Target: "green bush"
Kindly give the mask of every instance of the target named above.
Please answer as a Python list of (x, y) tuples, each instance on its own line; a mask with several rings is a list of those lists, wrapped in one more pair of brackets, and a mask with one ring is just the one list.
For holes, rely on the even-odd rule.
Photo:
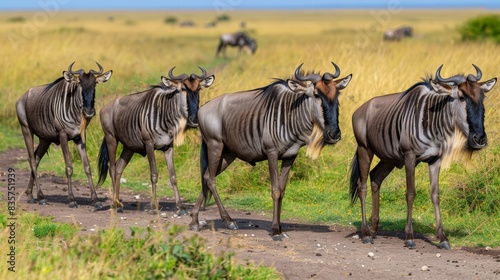
[(226, 14), (223, 14), (219, 16), (215, 19), (220, 22), (228, 21), (230, 20), (230, 16)]
[(179, 21), (178, 20), (176, 17), (170, 16), (168, 17), (163, 21), (167, 24), (175, 24)]
[(485, 16), (481, 16), (467, 21), (464, 25), (459, 28), (460, 33), (463, 41), (478, 41), (493, 40), (498, 43), (500, 43), (500, 15), (487, 15)]

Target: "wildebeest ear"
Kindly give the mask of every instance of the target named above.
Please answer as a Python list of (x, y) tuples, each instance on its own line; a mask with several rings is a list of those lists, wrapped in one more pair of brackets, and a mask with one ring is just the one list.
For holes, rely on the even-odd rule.
[(176, 88), (180, 90), (182, 86), (182, 81), (172, 80), (163, 76), (161, 78), (162, 84), (168, 88), (176, 87)]
[(479, 83), (481, 90), (485, 93), (490, 91), (494, 86), (496, 84), (497, 78), (494, 78), (487, 81), (480, 83)]
[(335, 81), (337, 90), (341, 90), (344, 89), (349, 83), (352, 78), (352, 74), (349, 74), (349, 75), (342, 79), (337, 80)]
[(288, 79), (287, 82), (288, 87), (293, 91), (298, 93), (302, 92), (306, 94), (307, 96), (312, 97), (314, 96), (314, 87), (311, 82), (310, 85), (308, 87), (304, 87), (303, 85), (296, 81), (291, 79)]
[(438, 94), (445, 94), (455, 99), (457, 99), (464, 95), (457, 89), (459, 88), (455, 85), (451, 85), (444, 83), (439, 83), (433, 80), (431, 80), (431, 86), (434, 92)]
[(71, 83), (72, 82), (79, 82), (79, 81), (78, 77), (74, 75), (67, 71), (63, 71), (63, 76), (66, 81)]
[(104, 83), (108, 81), (111, 76), (113, 72), (114, 71), (110, 70), (100, 75), (96, 76), (96, 82), (99, 83)]
[(215, 80), (215, 76), (213, 75), (210, 76), (205, 78), (200, 84), (202, 87), (207, 88), (211, 86)]

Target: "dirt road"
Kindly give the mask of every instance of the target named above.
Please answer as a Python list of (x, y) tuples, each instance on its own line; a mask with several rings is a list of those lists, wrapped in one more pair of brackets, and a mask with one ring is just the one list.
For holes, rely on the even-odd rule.
[[(430, 240), (417, 235), (417, 249), (411, 250), (403, 247), (403, 232), (381, 232), (373, 244), (363, 244), (357, 237), (356, 229), (314, 224), (306, 224), (293, 221), (284, 221), (283, 226), (290, 238), (280, 241), (272, 241), (269, 235), (271, 224), (271, 214), (229, 210), (230, 215), (237, 221), (240, 229), (235, 231), (225, 229), (215, 206), (209, 206), (206, 211), (200, 212), (200, 219), (207, 221), (208, 226), (199, 233), (188, 231), (184, 234), (201, 234), (214, 250), (234, 251), (236, 259), (243, 263), (250, 262), (274, 267), (283, 274), (284, 279), (470, 279), (500, 279), (500, 249), (470, 248), (452, 248), (449, 252), (435, 247), (436, 240)], [(48, 201), (48, 205), (27, 204), (27, 199), (23, 192), (29, 179), (27, 170), (16, 170), (18, 203), (24, 211), (31, 211), (53, 216), (56, 221), (76, 224), (80, 227), (83, 234), (92, 234), (115, 223), (128, 230), (130, 226), (149, 226), (156, 227), (161, 224), (174, 223), (187, 226), (191, 220), (189, 216), (175, 217), (173, 200), (166, 198), (161, 199), (162, 215), (156, 216), (141, 210), (149, 201), (148, 195), (123, 191), (121, 197), (125, 205), (125, 211), (116, 215), (111, 214), (108, 190), (102, 188), (98, 192), (99, 198), (103, 199), (104, 209), (96, 212), (90, 204), (89, 190), (85, 182), (75, 182), (75, 193), (79, 207), (74, 209), (69, 208), (67, 204), (67, 191), (65, 179), (43, 173), (43, 166), (41, 166), (40, 178), (42, 189)], [(25, 150), (15, 149), (0, 154), (1, 180), (1, 190), (6, 198), (6, 180), (7, 168), (12, 167), (20, 160), (26, 160)], [(76, 163), (74, 168), (81, 168)]]

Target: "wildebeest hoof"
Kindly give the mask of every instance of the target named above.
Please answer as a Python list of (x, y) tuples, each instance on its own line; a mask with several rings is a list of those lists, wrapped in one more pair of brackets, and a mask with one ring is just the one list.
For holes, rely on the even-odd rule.
[(69, 203), (69, 207), (72, 208), (77, 208), (78, 207), (78, 203), (77, 205), (76, 201), (73, 201)]
[(98, 210), (102, 209), (103, 207), (102, 203), (100, 202), (95, 202), (94, 207)]
[(188, 214), (187, 210), (183, 209), (179, 209), (176, 213), (179, 217), (180, 216), (188, 215)]
[(416, 248), (416, 244), (415, 244), (414, 240), (405, 240), (404, 245), (405, 243), (405, 247), (408, 247), (410, 249), (414, 249)]
[(450, 245), (448, 241), (444, 241), (440, 243), (439, 246), (442, 249), (449, 250), (451, 249)]
[(290, 237), (285, 233), (280, 233), (282, 234), (278, 234), (272, 235), (272, 240), (275, 241), (282, 241), (282, 240)]
[(42, 199), (37, 203), (40, 205), (47, 205), (47, 200), (46, 199)]
[(123, 212), (123, 207), (119, 207), (116, 209), (117, 213), (123, 213), (124, 211)]
[(31, 198), (33, 199), (28, 200), (28, 204), (36, 204), (36, 203), (35, 199)]
[(234, 222), (231, 222), (227, 224), (227, 228), (233, 230), (237, 230), (238, 228), (237, 224), (235, 223), (237, 222), (232, 221)]
[(273, 241), (282, 241), (282, 236), (279, 234), (275, 235), (273, 235), (272, 238)]
[(189, 226), (190, 230), (195, 231), (200, 231), (200, 225), (196, 223), (193, 224), (192, 222)]
[(374, 242), (372, 237), (370, 236), (365, 236), (362, 238), (362, 242), (366, 244), (373, 244)]

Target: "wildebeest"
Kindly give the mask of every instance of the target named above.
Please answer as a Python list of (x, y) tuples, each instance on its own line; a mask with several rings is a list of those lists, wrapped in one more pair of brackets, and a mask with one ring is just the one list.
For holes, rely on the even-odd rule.
[(237, 32), (232, 34), (224, 34), (220, 36), (219, 40), (219, 44), (217, 49), (216, 56), (218, 56), (222, 52), (225, 57), (226, 55), (226, 48), (228, 45), (233, 47), (238, 46), (238, 54), (240, 54), (242, 50), (245, 46), (249, 48), (253, 54), (256, 52), (257, 46), (255, 39), (251, 38), (244, 32)]
[[(158, 208), (158, 202), (156, 198), (156, 187), (158, 176), (154, 151), (159, 150), (164, 152), (171, 183), (175, 196), (177, 210), (177, 214), (187, 214), (183, 205), (178, 191), (173, 159), (173, 145), (179, 145), (183, 143), (186, 131), (190, 127), (194, 128), (198, 126), (197, 114), (199, 105), (199, 93), (201, 89), (211, 86), (215, 79), (213, 75), (207, 77), (206, 71), (201, 68), (202, 76), (184, 74), (177, 76), (172, 75), (174, 67), (169, 72), (169, 78), (161, 76), (161, 85), (151, 87), (145, 91), (120, 97), (103, 107), (100, 112), (101, 125), (105, 134), (98, 157), (99, 173), (99, 186), (105, 181), (108, 167), (113, 187), (113, 208), (123, 212), (123, 205), (119, 200), (120, 179), (124, 170), (134, 153), (138, 153), (143, 156), (147, 155), (149, 163), (152, 187), (152, 195), (151, 208), (155, 213)], [(116, 154), (118, 142), (123, 143), (123, 149), (118, 160), (116, 160)]]
[[(198, 113), (200, 131), (202, 135), (200, 162), (202, 181), (202, 190), (191, 213), (192, 219), (189, 227), (193, 230), (199, 230), (198, 214), (202, 203), (206, 203), (212, 193), (214, 197), (221, 216), (225, 221), (229, 229), (238, 229), (237, 224), (227, 213), (216, 191), (216, 176), (222, 172), (237, 158), (253, 165), (258, 162), (267, 160), (270, 174), (273, 204), (272, 236), (275, 241), (287, 236), (282, 231), (280, 220), (281, 207), (289, 172), (301, 147), (307, 144), (307, 155), (313, 158), (318, 157), (324, 145), (336, 143), (342, 138), (338, 120), (339, 112), (338, 96), (351, 80), (351, 74), (342, 79), (334, 80), (341, 74), (338, 66), (332, 63), (337, 71), (333, 74), (327, 72), (323, 74), (311, 73), (305, 76), (300, 72), (302, 64), (295, 70), (295, 79), (283, 80), (279, 79), (267, 86), (253, 90), (221, 95), (202, 106)], [(281, 172), (278, 174), (278, 163), (281, 159)]]
[(398, 41), (404, 38), (405, 37), (412, 37), (413, 35), (413, 28), (408, 26), (404, 26), (397, 29), (391, 30), (393, 29), (386, 30), (384, 33), (384, 40), (391, 41)]
[[(71, 178), (73, 170), (68, 144), (69, 139), (74, 141), (81, 157), (85, 172), (88, 178), (92, 201), (97, 208), (102, 207), (96, 194), (86, 151), (86, 144), (85, 129), (95, 114), (94, 104), (95, 100), (95, 84), (107, 82), (112, 74), (112, 70), (103, 73), (103, 67), (98, 63), (99, 71), (91, 70), (87, 73), (82, 69), (75, 71), (71, 70), (74, 62), (69, 65), (68, 71), (63, 71), (63, 76), (49, 84), (31, 88), (16, 102), (16, 109), (28, 153), (28, 158), (31, 170), (31, 175), (26, 192), (29, 203), (35, 203), (32, 192), (34, 183), (37, 188), (37, 198), (40, 204), (46, 204), (46, 200), (40, 187), (37, 174), (38, 165), (48, 149), (51, 143), (60, 144), (64, 157), (66, 168), (66, 174), (68, 182), (68, 201), (70, 207), (78, 207), (73, 194)], [(35, 134), (39, 139), (39, 143), (35, 151), (33, 138)]]
[[(451, 161), (459, 159), (470, 159), (471, 153), (486, 147), (487, 139), (484, 127), (484, 118), (485, 110), (483, 102), (486, 93), (492, 89), (496, 82), (496, 77), (481, 83), (482, 71), (474, 65), (477, 72), (476, 76), (470, 74), (466, 77), (462, 75), (456, 75), (445, 79), (440, 76), (442, 65), (437, 69), (435, 79), (429, 77), (402, 92), (373, 98), (355, 111), (352, 117), (353, 129), (358, 146), (353, 160), (350, 183), (351, 200), (354, 204), (358, 196), (361, 200), (362, 218), (361, 232), (364, 242), (371, 242), (379, 228), (379, 190), (383, 181), (395, 167), (399, 168), (406, 167), (406, 186), (407, 220), (405, 230), (406, 235), (405, 246), (415, 248), (412, 224), (412, 206), (416, 194), (415, 185), (415, 167), (421, 162), (427, 163), (429, 167), (431, 197), (435, 212), (437, 236), (440, 240), (439, 248), (450, 249), (449, 242), (443, 230), (440, 212), (438, 179), (441, 166), (447, 166)], [(371, 228), (368, 227), (366, 216), (367, 175), (370, 175), (372, 195), (372, 205)], [(370, 165), (375, 154), (381, 160), (370, 172)]]

